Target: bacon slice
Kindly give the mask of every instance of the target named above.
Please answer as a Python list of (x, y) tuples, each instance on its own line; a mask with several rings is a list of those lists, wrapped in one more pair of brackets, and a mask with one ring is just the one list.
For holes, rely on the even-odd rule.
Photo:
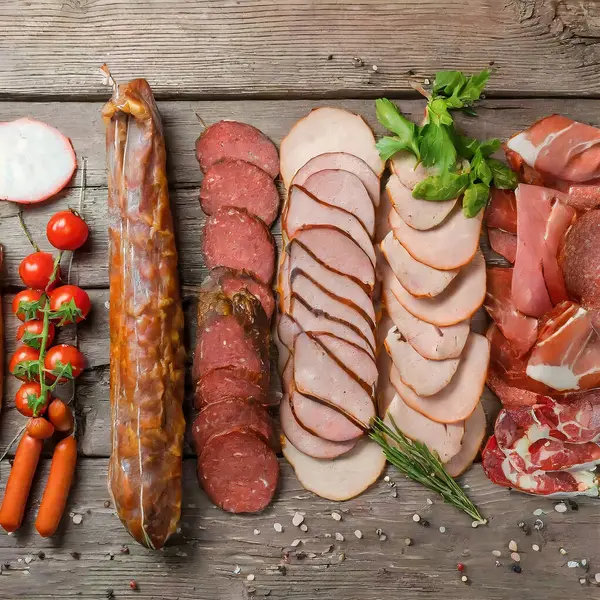
[(389, 223), (397, 239), (411, 255), (415, 260), (437, 269), (444, 270), (456, 269), (467, 264), (472, 260), (478, 249), (483, 215), (482, 210), (476, 217), (468, 218), (463, 215), (461, 206), (457, 205), (450, 213), (447, 218), (441, 225), (426, 231), (419, 231), (409, 226), (396, 211), (392, 211), (389, 216)]
[(412, 189), (404, 185), (398, 176), (392, 174), (386, 186), (386, 191), (395, 210), (405, 223), (414, 229), (419, 230), (429, 230), (441, 224), (448, 216), (457, 203), (457, 198), (451, 200), (436, 202), (414, 198), (412, 194)]
[(498, 228), (508, 233), (517, 234), (517, 209), (515, 193), (513, 190), (502, 190), (492, 187), (489, 202), (485, 211), (484, 220), (485, 224), (491, 228)]
[(487, 268), (487, 291), (484, 306), (490, 316), (498, 326), (520, 357), (527, 353), (536, 342), (538, 333), (538, 323), (536, 319), (527, 316), (517, 310), (512, 302), (511, 289), (513, 274), (513, 268)]
[(442, 271), (423, 264), (414, 259), (394, 236), (391, 230), (381, 243), (380, 247), (390, 267), (405, 289), (412, 295), (418, 297), (433, 297), (438, 295), (451, 283), (458, 273), (459, 269)]
[(492, 250), (503, 257), (508, 261), (514, 264), (516, 257), (518, 239), (516, 235), (496, 228), (488, 228), (488, 232), (489, 242)]

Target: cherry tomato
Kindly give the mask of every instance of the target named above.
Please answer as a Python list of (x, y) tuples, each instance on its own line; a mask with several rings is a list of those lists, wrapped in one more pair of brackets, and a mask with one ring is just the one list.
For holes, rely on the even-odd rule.
[(32, 437), (36, 439), (42, 439), (44, 440), (50, 438), (54, 434), (55, 428), (49, 421), (42, 417), (34, 417), (29, 420), (26, 427), (27, 433)]
[[(82, 372), (85, 367), (85, 360), (83, 355), (75, 346), (64, 344), (60, 344), (49, 349), (45, 357), (44, 366), (47, 371), (51, 371), (57, 368), (59, 361), (63, 366), (70, 362), (72, 369), (73, 378), (77, 378)], [(47, 373), (47, 377), (52, 380), (57, 379), (54, 375)], [(60, 383), (66, 382), (68, 378), (62, 377)]]
[[(91, 307), (91, 302), (87, 293), (82, 289), (77, 286), (71, 285), (64, 285), (57, 288), (50, 293), (50, 309), (54, 312), (61, 311), (61, 316), (55, 319), (61, 326), (75, 322), (79, 322), (86, 318), (90, 311)], [(65, 306), (73, 301), (76, 307), (81, 313), (78, 317)]]
[[(23, 384), (16, 393), (15, 398), (15, 406), (21, 414), (27, 417), (33, 417), (33, 411), (29, 404), (29, 397), (32, 396), (39, 398), (41, 394), (41, 387), (39, 383), (31, 382)], [(46, 399), (42, 406), (38, 410), (38, 415), (42, 415), (48, 407), (50, 398), (46, 392)]]
[[(29, 290), (24, 290), (16, 294), (12, 303), (12, 310), (19, 320), (24, 321), (28, 320), (25, 313), (20, 305), (22, 303), (39, 302), (42, 296), (42, 292), (37, 290), (27, 289)], [(38, 311), (34, 318), (37, 319), (42, 319), (42, 314)]]
[[(43, 320), (39, 319), (24, 322), (18, 329), (16, 337), (17, 340), (22, 340), (27, 332), (30, 341), (24, 339), (23, 343), (34, 348), (39, 349), (41, 345), (43, 329)], [(48, 325), (48, 330), (46, 348), (52, 345), (55, 335), (55, 328), (54, 324), (50, 322)], [(34, 336), (40, 336), (38, 337), (32, 337)]]
[[(31, 254), (23, 259), (19, 267), (19, 274), (24, 284), (28, 287), (38, 290), (45, 290), (48, 285), (54, 269), (54, 259), (51, 253), (39, 251)], [(60, 280), (60, 268), (57, 274), (56, 280)]]
[(77, 213), (71, 210), (61, 211), (52, 216), (47, 225), (47, 237), (52, 246), (60, 250), (75, 250), (81, 247), (86, 242), (89, 232), (88, 226), (82, 217)]
[[(39, 361), (39, 350), (37, 350), (28, 346), (22, 345), (17, 348), (10, 360), (9, 366), (9, 370), (13, 375), (16, 369), (19, 364), (30, 361)], [(14, 376), (23, 381), (39, 380), (39, 374), (33, 373), (29, 377), (27, 373), (16, 375)]]

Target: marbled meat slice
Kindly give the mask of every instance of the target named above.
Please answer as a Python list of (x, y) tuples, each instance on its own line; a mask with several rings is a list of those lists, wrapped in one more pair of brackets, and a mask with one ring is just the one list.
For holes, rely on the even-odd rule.
[(242, 160), (254, 164), (269, 174), (270, 178), (275, 178), (279, 171), (279, 159), (276, 148), (269, 138), (253, 126), (235, 121), (224, 120), (217, 122), (205, 129), (196, 142), (196, 155), (203, 173), (207, 171), (212, 165), (223, 160)]
[(198, 476), (200, 483), (211, 501), (220, 508), (228, 512), (237, 513), (252, 513), (261, 511), (271, 502), (276, 491), (279, 477), (279, 466), (276, 454), (263, 439), (249, 431), (235, 431), (212, 437), (205, 446), (198, 460)]
[(228, 399), (235, 399), (239, 398), (252, 399), (262, 404), (269, 404), (268, 391), (268, 379), (262, 378), (257, 382), (251, 381), (248, 377), (248, 373), (243, 369), (238, 369), (231, 367), (223, 367), (210, 370), (197, 380), (195, 391), (194, 402), (196, 409), (201, 409), (211, 404)]
[(227, 206), (244, 209), (262, 220), (269, 228), (277, 217), (279, 208), (279, 194), (272, 177), (262, 169), (251, 163), (241, 160), (224, 160), (213, 164), (206, 172), (200, 188), (200, 202), (203, 212), (208, 215), (212, 215), (221, 208)]

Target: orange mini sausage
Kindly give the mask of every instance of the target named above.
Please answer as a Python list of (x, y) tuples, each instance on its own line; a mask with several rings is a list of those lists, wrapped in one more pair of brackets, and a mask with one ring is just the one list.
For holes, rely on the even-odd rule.
[(54, 426), (57, 431), (70, 433), (73, 431), (74, 419), (71, 409), (60, 399), (55, 399), (50, 404), (48, 408), (48, 417), (50, 421)]
[(26, 430), (29, 435), (34, 438), (44, 440), (49, 438), (53, 435), (55, 430), (54, 425), (43, 417), (33, 417), (27, 422)]
[(64, 511), (74, 476), (77, 457), (77, 444), (74, 437), (69, 436), (56, 444), (52, 460), (50, 472), (44, 492), (35, 525), (38, 532), (44, 538), (52, 536), (56, 532)]
[(29, 493), (43, 446), (43, 440), (33, 438), (25, 432), (16, 451), (11, 472), (8, 480), (2, 505), (0, 509), (0, 526), (8, 532), (14, 532), (19, 528), (22, 522)]

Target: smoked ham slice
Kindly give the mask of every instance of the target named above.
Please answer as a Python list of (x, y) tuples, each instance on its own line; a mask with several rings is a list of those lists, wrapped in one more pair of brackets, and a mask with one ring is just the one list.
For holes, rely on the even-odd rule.
[(310, 275), (313, 280), (336, 296), (346, 299), (356, 306), (368, 316), (371, 326), (375, 326), (375, 314), (372, 300), (362, 287), (353, 279), (332, 270), (316, 259), (314, 254), (295, 237), (290, 242), (285, 249), (279, 273), (278, 280), (281, 310), (285, 312), (288, 308), (290, 295), (289, 276), (296, 269), (300, 269)]
[(396, 211), (391, 211), (389, 215), (389, 223), (396, 238), (416, 260), (437, 269), (444, 270), (456, 269), (470, 262), (473, 258), (478, 249), (483, 214), (481, 210), (476, 217), (468, 218), (463, 215), (461, 206), (457, 205), (450, 213), (443, 223), (432, 229), (425, 231), (419, 231), (409, 226)]
[(332, 460), (323, 460), (310, 457), (297, 450), (285, 437), (282, 444), (283, 454), (293, 467), (297, 477), (304, 488), (324, 498), (334, 501), (342, 501), (350, 499), (359, 495), (375, 483), (385, 468), (386, 460), (381, 448), (374, 442), (367, 438), (362, 438), (351, 451)]
[(412, 194), (412, 188), (408, 188), (403, 184), (398, 176), (392, 174), (387, 184), (386, 189), (391, 202), (395, 210), (405, 223), (412, 228), (418, 230), (429, 230), (441, 224), (448, 216), (456, 204), (458, 199), (443, 201), (430, 201), (414, 198)]
[(308, 178), (315, 173), (324, 170), (334, 169), (347, 171), (355, 175), (361, 180), (371, 199), (374, 207), (379, 206), (380, 200), (380, 183), (379, 178), (367, 164), (361, 159), (354, 155), (343, 152), (328, 152), (314, 157), (298, 170), (291, 183), (303, 186)]
[(461, 269), (459, 273), (443, 292), (432, 298), (417, 298), (411, 295), (402, 285), (389, 269), (384, 275), (384, 286), (390, 289), (400, 304), (417, 318), (440, 327), (444, 327), (456, 324), (469, 319), (483, 303), (486, 291), (486, 279), (485, 260), (481, 252), (477, 251), (476, 255), (470, 263)]
[(488, 232), (489, 242), (492, 250), (504, 258), (511, 263), (514, 263), (516, 259), (517, 245), (518, 240), (517, 235), (503, 231), (504, 230), (493, 228), (488, 228)]
[(489, 359), (489, 343), (485, 337), (472, 332), (469, 336), (458, 368), (450, 383), (435, 395), (427, 397), (421, 397), (403, 383), (397, 372), (391, 371), (391, 380), (393, 385), (406, 404), (430, 419), (442, 423), (455, 423), (467, 419), (473, 412), (479, 401), (485, 382)]
[(486, 416), (482, 405), (480, 401), (470, 417), (465, 421), (464, 428), (464, 435), (462, 439), (460, 451), (455, 455), (444, 465), (446, 470), (451, 477), (457, 477), (466, 471), (472, 464), (476, 458), (481, 448), (486, 432)]
[(538, 335), (538, 324), (537, 319), (527, 316), (516, 309), (512, 301), (511, 290), (513, 273), (513, 269), (495, 267), (487, 269), (487, 289), (484, 306), (490, 316), (519, 355), (525, 355), (535, 343)]
[(378, 177), (383, 172), (384, 164), (379, 155), (372, 130), (360, 116), (340, 108), (328, 107), (321, 107), (313, 110), (305, 117), (296, 122), (286, 137), (282, 140), (280, 148), (280, 171), (285, 187), (289, 189), (291, 180), (301, 167), (314, 157), (330, 152), (344, 152), (355, 156), (363, 160)]
[(282, 429), (286, 438), (293, 443), (295, 448), (307, 455), (315, 458), (326, 459), (331, 459), (341, 455), (352, 449), (356, 444), (357, 439), (344, 442), (333, 442), (313, 435), (299, 425), (294, 416), (290, 404), (290, 400), (287, 394), (284, 394), (280, 404), (280, 420)]
[(341, 274), (349, 276), (369, 290), (373, 290), (375, 283), (375, 269), (369, 257), (349, 235), (337, 227), (321, 225), (307, 225), (296, 231), (294, 238), (299, 240), (305, 247), (309, 249), (315, 258), (329, 268)]
[(406, 290), (412, 295), (418, 297), (434, 297), (442, 292), (458, 274), (459, 270), (448, 270), (444, 271), (432, 268), (417, 261), (411, 256), (394, 236), (391, 230), (381, 243), (381, 249), (391, 269)]
[(312, 334), (306, 332), (297, 336), (294, 343), (294, 380), (295, 388), (303, 395), (320, 401), (339, 410), (349, 417), (359, 427), (368, 427), (370, 421), (375, 415), (374, 400), (370, 393), (369, 387), (355, 378), (347, 368), (331, 355), (321, 343), (316, 340)]
[(307, 225), (322, 225), (336, 227), (351, 237), (370, 259), (374, 266), (376, 259), (374, 249), (369, 234), (362, 224), (354, 215), (347, 211), (322, 202), (302, 188), (295, 185), (290, 188), (289, 198), (282, 215), (282, 227), (289, 239), (293, 238), (296, 232), (301, 228)]
[(484, 215), (484, 222), (490, 228), (496, 228), (512, 234), (517, 234), (517, 210), (515, 192), (512, 190), (502, 190), (492, 187), (490, 190), (490, 199)]
[[(326, 169), (315, 173), (309, 176), (301, 187), (323, 202), (343, 209), (354, 215), (372, 237), (374, 233), (375, 223), (375, 213), (373, 203), (365, 187), (359, 178), (351, 172), (343, 170)], [(291, 188), (293, 190), (295, 185), (300, 183), (294, 183)]]
[(426, 168), (421, 161), (417, 165), (417, 158), (410, 152), (406, 151), (402, 151), (395, 154), (390, 161), (390, 168), (392, 172), (406, 188), (413, 190), (416, 185), (424, 179), (430, 176), (438, 175), (440, 173), (434, 168)]
[(406, 342), (401, 340), (398, 334), (391, 330), (385, 340), (385, 347), (392, 360), (402, 382), (410, 388), (421, 397), (431, 396), (437, 393), (449, 384), (459, 365), (460, 358), (435, 361), (424, 358)]
[(466, 342), (470, 329), (470, 321), (466, 320), (447, 327), (439, 327), (426, 322), (415, 317), (402, 306), (391, 291), (384, 288), (383, 297), (387, 312), (400, 333), (417, 352), (425, 358), (433, 360), (441, 360), (459, 357)]

